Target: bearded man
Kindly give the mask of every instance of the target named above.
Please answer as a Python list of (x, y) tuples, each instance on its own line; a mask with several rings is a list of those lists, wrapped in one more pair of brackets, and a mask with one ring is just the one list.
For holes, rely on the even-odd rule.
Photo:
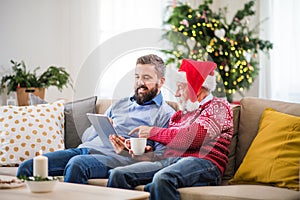
[[(137, 185), (146, 184), (144, 190), (150, 192), (150, 199), (160, 199), (169, 200), (180, 199), (180, 195), (177, 188), (186, 187), (198, 186), (219, 185), (227, 163), (229, 150), (228, 149), (233, 133), (233, 115), (230, 104), (226, 100), (214, 97), (211, 92), (216, 88), (216, 80), (214, 72), (216, 64), (212, 62), (203, 62), (184, 59), (179, 70), (183, 77), (177, 83), (176, 97), (178, 97), (181, 109), (172, 116), (168, 128), (141, 126), (132, 130), (129, 134), (138, 133), (139, 137), (147, 138), (166, 145), (166, 150), (163, 157), (159, 159), (151, 154), (142, 155), (144, 160), (148, 157), (148, 161), (136, 163), (128, 166), (115, 168), (110, 171), (108, 186), (129, 189), (134, 189)], [(151, 162), (154, 157), (157, 161)]]
[[(135, 71), (135, 94), (134, 96), (121, 99), (115, 102), (105, 113), (111, 120), (120, 138), (128, 138), (128, 132), (134, 128), (141, 125), (163, 127), (167, 127), (170, 118), (175, 111), (164, 101), (160, 90), (165, 81), (165, 66), (163, 60), (156, 55), (150, 54), (137, 59)], [(99, 178), (107, 178), (109, 170), (116, 167), (131, 164), (138, 161), (129, 156), (121, 154), (117, 154), (116, 149), (111, 146), (104, 145), (93, 126), (91, 126), (83, 133), (82, 140), (82, 144), (75, 148), (63, 150), (45, 154), (48, 158), (49, 166), (48, 168), (49, 176), (64, 176), (64, 181), (67, 182), (87, 184), (88, 179)], [(18, 169), (17, 176), (33, 176), (33, 159), (23, 162)], [(165, 149), (164, 145), (149, 140), (147, 148), (153, 149), (157, 156), (162, 155)], [(119, 138), (111, 138), (112, 141), (117, 140)]]

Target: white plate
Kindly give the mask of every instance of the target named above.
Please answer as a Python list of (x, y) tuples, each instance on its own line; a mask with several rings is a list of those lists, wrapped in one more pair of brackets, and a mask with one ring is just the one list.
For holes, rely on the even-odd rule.
[[(16, 179), (17, 178), (15, 178), (11, 179), (10, 180), (8, 179), (2, 180), (1, 178), (0, 183), (0, 189), (5, 189), (14, 188), (21, 187), (25, 185), (24, 181)], [(1, 183), (1, 181), (11, 181), (14, 180), (15, 180), (15, 182), (9, 183)]]

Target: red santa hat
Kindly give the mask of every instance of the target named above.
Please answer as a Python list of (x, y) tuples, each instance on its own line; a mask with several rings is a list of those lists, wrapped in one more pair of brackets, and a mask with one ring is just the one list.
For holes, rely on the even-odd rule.
[(197, 96), (202, 86), (204, 86), (209, 90), (213, 90), (215, 87), (215, 82), (213, 86), (208, 82), (204, 85), (203, 84), (208, 76), (210, 75), (210, 76), (214, 77), (214, 70), (217, 66), (216, 63), (208, 61), (196, 61), (188, 59), (183, 59), (180, 67), (178, 71), (181, 72), (185, 72), (186, 76), (186, 80), (187, 80), (190, 93), (190, 99), (193, 103), (197, 100)]

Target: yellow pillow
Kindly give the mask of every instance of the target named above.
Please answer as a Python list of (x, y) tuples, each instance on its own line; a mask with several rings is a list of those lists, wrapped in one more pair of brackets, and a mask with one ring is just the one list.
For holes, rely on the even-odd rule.
[(64, 142), (63, 138), (64, 132), (64, 108), (63, 101), (59, 101), (49, 104), (43, 104), (35, 106), (0, 106), (0, 166), (16, 166), (23, 161), (34, 157), (39, 150), (41, 150), (45, 153), (54, 151), (64, 149)]
[(262, 184), (269, 185), (297, 190), (299, 190), (299, 171), (300, 149), (300, 117), (290, 115), (278, 112), (268, 107), (263, 113), (260, 122), (258, 133), (251, 145), (242, 163), (233, 178), (228, 182), (231, 184)]

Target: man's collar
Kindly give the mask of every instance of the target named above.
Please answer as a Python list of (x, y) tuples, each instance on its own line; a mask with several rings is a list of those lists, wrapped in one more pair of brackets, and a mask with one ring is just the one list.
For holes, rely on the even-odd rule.
[[(161, 105), (163, 100), (163, 96), (162, 96), (161, 92), (151, 100), (148, 101), (142, 104), (142, 105), (146, 105), (155, 104), (158, 106), (159, 106)], [(134, 96), (130, 97), (131, 102), (132, 101), (135, 101)]]
[(199, 106), (201, 106), (207, 102), (213, 99), (213, 95), (211, 93), (203, 99), (199, 104)]

